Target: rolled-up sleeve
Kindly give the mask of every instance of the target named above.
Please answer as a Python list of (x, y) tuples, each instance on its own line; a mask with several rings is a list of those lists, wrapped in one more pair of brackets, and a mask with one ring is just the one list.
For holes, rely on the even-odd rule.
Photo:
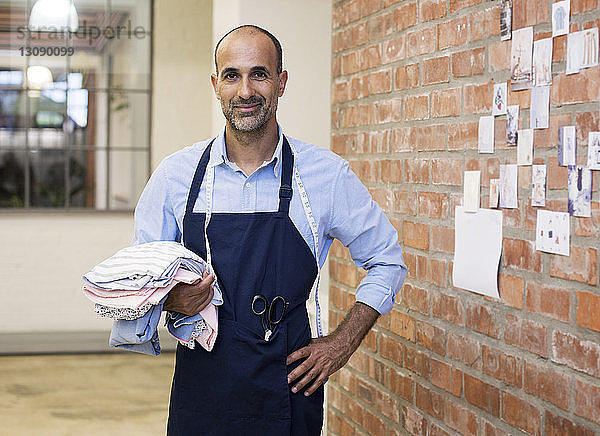
[(339, 240), (343, 245), (349, 248), (350, 254), (356, 265), (365, 269), (367, 273), (358, 286), (356, 293), (356, 301), (366, 304), (382, 314), (388, 313), (392, 309), (396, 295), (404, 281), (407, 269), (404, 263), (397, 232), (379, 206), (373, 200), (368, 190), (351, 170), (347, 162), (342, 167), (333, 188), (333, 201), (328, 235)]
[(144, 189), (136, 207), (134, 216), (135, 220), (134, 231), (134, 235), (132, 245), (161, 240), (179, 241), (181, 236), (173, 209), (171, 199), (169, 195), (169, 185), (166, 173), (165, 162), (164, 160), (153, 173)]

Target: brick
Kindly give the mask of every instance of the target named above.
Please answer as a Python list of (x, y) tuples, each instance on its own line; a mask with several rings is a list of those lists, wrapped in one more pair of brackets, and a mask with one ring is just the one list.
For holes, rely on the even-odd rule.
[(597, 253), (597, 249), (571, 246), (570, 251), (570, 256), (562, 256), (556, 255), (552, 257), (550, 269), (550, 276), (586, 283), (595, 286), (598, 282), (597, 270), (598, 272)]
[(446, 287), (446, 261), (434, 259), (424, 256), (418, 256), (417, 261), (418, 265), (417, 272), (417, 278), (426, 281), (433, 283), (440, 287)]
[(439, 251), (447, 253), (454, 253), (454, 228), (444, 227), (432, 226), (430, 230), (430, 250)]
[(578, 338), (568, 333), (564, 333), (559, 331), (554, 331), (552, 337), (552, 360), (558, 363), (564, 364), (578, 371), (586, 373), (595, 377), (600, 377), (600, 344), (595, 342)]
[(548, 357), (547, 346), (547, 330), (546, 326), (530, 320), (522, 319), (510, 314), (506, 314), (506, 323), (504, 335), (505, 342), (510, 345), (514, 345), (544, 357)]
[(463, 314), (463, 308), (462, 304), (458, 298), (449, 295), (438, 293), (434, 293), (432, 301), (432, 312), (435, 317), (444, 319), (455, 324), (462, 325), (464, 321)]
[(395, 76), (394, 85), (394, 89), (399, 90), (417, 87), (419, 83), (419, 68), (418, 64), (409, 64), (411, 65), (401, 66), (395, 69), (394, 78)]
[(575, 399), (574, 412), (578, 415), (586, 418), (597, 423), (600, 423), (600, 386), (595, 386), (582, 381), (576, 380), (575, 383)]
[(416, 255), (409, 253), (403, 253), (404, 262), (407, 267), (407, 276), (412, 278), (416, 278), (417, 264), (417, 262)]
[(416, 341), (415, 323), (415, 319), (406, 314), (400, 312), (394, 309), (391, 313), (391, 331), (404, 338), (412, 342)]
[(591, 217), (575, 217), (575, 236), (585, 236), (592, 237), (597, 239), (600, 238), (600, 203), (596, 202), (592, 202), (591, 207), (592, 210)]
[(416, 151), (441, 151), (446, 149), (447, 127), (446, 125), (441, 124), (439, 125), (430, 125), (416, 128)]
[(393, 203), (393, 195), (392, 191), (386, 188), (383, 187), (379, 188), (372, 188), (368, 190), (372, 196), (374, 201), (385, 211), (390, 211)]
[(402, 405), (403, 419), (404, 423), (404, 427), (411, 435), (420, 436), (427, 436), (427, 420), (419, 413), (413, 409)]
[(388, 70), (380, 71), (375, 73), (371, 73), (369, 76), (368, 86), (370, 95), (374, 94), (383, 93), (391, 91), (392, 87), (391, 80), (391, 71), (389, 68)]
[(496, 6), (496, 7), (487, 8), (482, 10), (478, 10), (470, 14), (468, 18), (469, 28), (469, 41), (474, 41), (500, 35), (500, 8)]
[(414, 26), (417, 22), (418, 15), (417, 14), (417, 2), (411, 2), (397, 7), (394, 10), (394, 19), (395, 27), (397, 31), (403, 30), (409, 27)]
[(509, 436), (509, 434), (484, 419), (482, 419), (481, 426), (481, 436)]
[(409, 32), (406, 39), (406, 52), (408, 57), (413, 57), (434, 52), (435, 50), (435, 26), (422, 28), (417, 31)]
[(410, 346), (405, 346), (405, 352), (404, 367), (409, 370), (419, 375), (425, 379), (429, 379), (429, 357), (425, 354), (415, 349)]
[(450, 63), (450, 58), (447, 56), (440, 56), (442, 57), (433, 58), (422, 61), (423, 81), (423, 85), (427, 85), (432, 84), (448, 82), (449, 81)]
[(387, 64), (395, 62), (404, 59), (405, 55), (405, 35), (403, 34), (399, 36), (400, 37), (385, 40), (382, 44), (382, 64)]
[(497, 339), (500, 337), (500, 325), (497, 320), (497, 313), (487, 306), (476, 304), (471, 304), (467, 306), (466, 315), (466, 327), (474, 330), (478, 332)]
[(540, 273), (542, 268), (541, 261), (541, 253), (535, 250), (534, 244), (530, 241), (505, 238), (503, 241), (503, 262), (504, 266), (525, 270), (533, 271)]
[(491, 376), (497, 379), (508, 383), (520, 388), (522, 385), (523, 378), (522, 374), (523, 362), (522, 358), (490, 347), (486, 345), (482, 345), (482, 369), (483, 373)]
[(542, 2), (539, 4), (525, 0), (513, 0), (513, 30), (522, 29), (520, 28), (531, 26), (542, 23), (547, 22), (551, 14), (547, 3)]
[(403, 227), (403, 240), (405, 245), (416, 248), (427, 250), (429, 247), (429, 227), (427, 224), (417, 223), (405, 221)]
[(594, 10), (598, 7), (598, 0), (572, 0), (570, 6), (571, 10), (571, 14), (579, 14), (583, 12)]
[(564, 322), (569, 322), (570, 304), (570, 293), (563, 290), (538, 284), (534, 282), (527, 283), (526, 305), (526, 309), (531, 312), (545, 315)]
[(597, 331), (600, 331), (600, 296), (589, 292), (577, 291), (577, 324), (581, 327)]
[(559, 166), (558, 163), (558, 159), (554, 157), (550, 157), (547, 161), (547, 190), (563, 190), (567, 189), (567, 167)]
[(457, 431), (462, 435), (469, 436), (476, 436), (479, 425), (477, 415), (469, 410), (452, 401), (447, 400), (445, 410), (445, 423), (451, 428)]
[(360, 9), (361, 17), (364, 17), (374, 13), (378, 11), (380, 7), (380, 1), (378, 0), (361, 0), (360, 5)]
[(525, 392), (534, 395), (563, 409), (569, 410), (569, 401), (571, 389), (571, 381), (569, 377), (563, 374), (548, 368), (534, 364), (533, 362), (526, 361), (524, 368), (524, 388)]
[[(432, 92), (431, 97), (431, 117), (439, 117), (456, 116), (460, 115), (461, 93), (459, 88), (455, 88), (451, 89), (437, 90)], [(450, 125), (448, 129), (452, 129), (454, 125)]]
[(541, 413), (538, 408), (528, 403), (520, 398), (506, 392), (502, 392), (502, 413), (501, 418), (508, 423), (532, 435), (541, 435), (541, 429), (542, 425), (541, 418)]
[(478, 145), (478, 122), (465, 122), (463, 123), (454, 123), (449, 126), (448, 137), (448, 150), (454, 150), (477, 149)]
[(459, 46), (465, 44), (467, 40), (467, 21), (466, 17), (459, 17), (437, 25), (438, 41), (437, 46), (437, 50), (442, 50), (449, 47)]
[(364, 423), (363, 425), (369, 434), (384, 434), (387, 427), (383, 420), (365, 409), (364, 412)]
[(378, 108), (378, 123), (394, 122), (402, 120), (402, 97), (397, 97), (388, 100), (377, 102), (376, 105)]
[(511, 91), (511, 87), (508, 85), (508, 105), (517, 105), (520, 107), (520, 111), (531, 108), (530, 107), (531, 93), (530, 89), (521, 90), (517, 91)]
[(404, 161), (404, 183), (429, 183), (429, 168), (430, 162), (425, 159), (412, 159)]
[(550, 95), (551, 104), (571, 104), (576, 103), (597, 101), (600, 90), (600, 67), (587, 68), (582, 70), (577, 74), (566, 75), (563, 73), (553, 77), (553, 83), (551, 87), (551, 97)]
[(361, 70), (377, 67), (381, 65), (381, 59), (380, 44), (374, 44), (362, 49), (360, 52), (360, 59), (361, 61), (360, 66)]
[(345, 404), (345, 415), (352, 421), (360, 425), (364, 422), (364, 410), (362, 406), (358, 403), (349, 397), (347, 397)]
[(447, 194), (435, 192), (420, 192), (418, 196), (419, 206), (419, 215), (424, 215), (430, 218), (447, 218), (448, 214), (448, 201)]
[(419, 288), (407, 283), (405, 283), (402, 289), (403, 297), (403, 304), (411, 310), (415, 310), (419, 312), (424, 314), (428, 314), (430, 308), (429, 299), (429, 291), (425, 289)]
[(349, 29), (348, 46), (351, 47), (356, 47), (364, 44), (369, 41), (369, 30), (367, 26), (367, 23), (363, 22), (356, 25)]
[(463, 372), (445, 363), (432, 358), (431, 361), (431, 383), (436, 386), (458, 397), (462, 396), (462, 384)]
[[(402, 178), (402, 167), (403, 161), (399, 160), (380, 160), (381, 170), (381, 180), (385, 182), (391, 182), (396, 183), (401, 182)], [(362, 181), (363, 178), (359, 176)], [(370, 163), (376, 163), (375, 161)]]
[(571, 114), (552, 114), (549, 119), (549, 127), (546, 129), (538, 129), (534, 130), (534, 149), (543, 148), (553, 148), (558, 147), (558, 130), (560, 126), (569, 125), (571, 124)]
[(475, 49), (458, 52), (452, 54), (452, 75), (455, 77), (464, 77), (482, 74), (485, 66), (485, 48), (475, 48)]
[[(394, 210), (399, 213), (406, 215), (416, 216), (417, 212), (417, 200), (416, 193), (407, 191), (397, 190), (394, 193)], [(402, 230), (399, 228), (399, 232)]]
[[(432, 175), (432, 183), (435, 185), (451, 185), (458, 186), (462, 185), (462, 160), (456, 159), (449, 159), (446, 158), (442, 159), (432, 159), (431, 163)], [(449, 210), (453, 211), (452, 206)]]
[(390, 368), (390, 389), (396, 394), (407, 401), (412, 402), (413, 398), (413, 381), (411, 377), (395, 370), (396, 369)]
[(385, 130), (379, 131), (369, 132), (369, 142), (370, 146), (369, 149), (371, 153), (388, 153), (390, 149), (389, 146), (389, 130)]
[(428, 323), (421, 321), (417, 321), (416, 327), (417, 329), (417, 343), (431, 350), (440, 355), (445, 355), (446, 338), (445, 331)]
[(464, 384), (465, 398), (468, 402), (485, 411), (495, 416), (499, 416), (500, 406), (500, 393), (499, 389), (480, 380), (465, 373), (464, 376)]
[(447, 357), (455, 359), (464, 362), (467, 366), (480, 367), (480, 360), (481, 352), (479, 343), (464, 336), (460, 336), (453, 333), (448, 333), (447, 340)]
[(400, 407), (397, 399), (393, 396), (381, 391), (377, 391), (376, 400), (376, 405), (378, 411), (389, 419), (397, 423), (398, 423), (400, 418), (399, 413)]
[(488, 46), (489, 60), (489, 64), (490, 72), (494, 72), (508, 70), (510, 67), (510, 61), (511, 43), (510, 39), (505, 41), (499, 41), (495, 42)]
[(446, 16), (446, 1), (442, 0), (420, 0), (420, 22), (425, 22), (436, 19)]
[(591, 430), (581, 425), (577, 424), (566, 418), (554, 414), (546, 409), (545, 416), (545, 436), (594, 436), (594, 432)]
[(464, 107), (465, 113), (484, 113), (491, 112), (492, 107), (493, 84), (489, 83), (490, 84), (476, 85), (468, 85), (464, 87)]
[(404, 107), (404, 120), (423, 120), (429, 118), (429, 95), (420, 95), (418, 96), (410, 96), (406, 97)]
[(380, 355), (384, 358), (390, 360), (399, 365), (402, 365), (403, 356), (403, 352), (402, 345), (396, 340), (386, 335), (382, 334), (380, 338)]
[(415, 402), (417, 407), (428, 414), (439, 419), (443, 419), (444, 405), (443, 397), (439, 394), (417, 383), (416, 385)]
[(430, 427), (429, 436), (450, 436), (450, 434), (444, 430), (433, 423), (431, 423)]

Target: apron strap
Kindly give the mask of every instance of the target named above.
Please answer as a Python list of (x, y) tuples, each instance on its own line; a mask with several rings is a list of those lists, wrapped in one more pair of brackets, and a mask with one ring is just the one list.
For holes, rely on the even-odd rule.
[(279, 207), (278, 211), (288, 214), (290, 202), (292, 197), (292, 173), (294, 158), (289, 144), (285, 135), (283, 135), (282, 154), (282, 173), (281, 184), (279, 192)]
[(195, 204), (197, 199), (204, 176), (210, 157), (210, 152), (214, 139), (208, 144), (200, 160), (196, 169), (190, 190), (188, 196), (186, 208), (186, 213), (192, 213)]

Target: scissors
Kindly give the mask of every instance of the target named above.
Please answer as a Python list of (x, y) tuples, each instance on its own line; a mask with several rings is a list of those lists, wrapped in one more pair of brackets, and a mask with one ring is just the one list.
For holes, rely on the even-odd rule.
[[(268, 342), (274, 330), (274, 329), (282, 320), (287, 310), (289, 304), (282, 296), (275, 296), (269, 305), (268, 301), (265, 296), (258, 294), (253, 297), (251, 308), (254, 314), (260, 316), (263, 328), (265, 332), (264, 340)], [(281, 312), (278, 317), (277, 303), (280, 302), (282, 307)], [(256, 306), (261, 307), (257, 302), (262, 303), (262, 307), (259, 311)]]

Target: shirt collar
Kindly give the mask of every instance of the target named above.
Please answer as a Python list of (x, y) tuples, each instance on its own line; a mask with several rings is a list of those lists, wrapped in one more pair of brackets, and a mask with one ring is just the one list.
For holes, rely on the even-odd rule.
[[(223, 128), (215, 139), (212, 146), (208, 166), (213, 167), (224, 164), (235, 170), (239, 169), (236, 164), (230, 161), (227, 156), (225, 141), (225, 126)], [(278, 142), (272, 158), (269, 160), (264, 162), (261, 166), (266, 166), (273, 162), (274, 162), (273, 169), (275, 178), (279, 178), (280, 173), (283, 138), (282, 130), (278, 123)]]

